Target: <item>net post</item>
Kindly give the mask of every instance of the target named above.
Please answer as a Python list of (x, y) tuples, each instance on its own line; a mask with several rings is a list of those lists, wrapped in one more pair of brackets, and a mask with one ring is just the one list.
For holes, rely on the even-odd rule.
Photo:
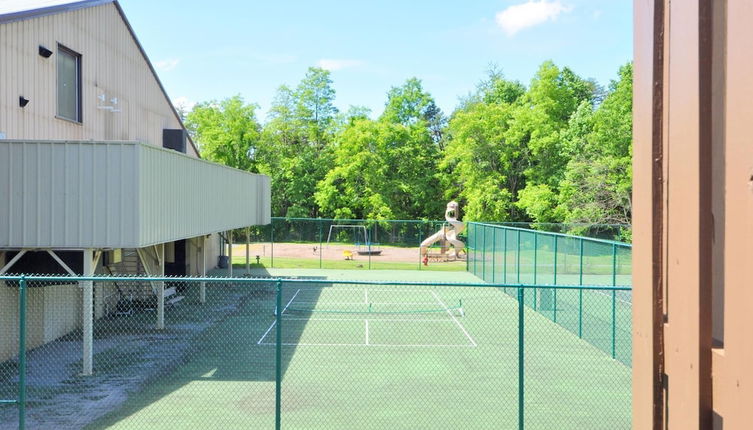
[(26, 388), (26, 316), (27, 282), (25, 276), (22, 276), (19, 282), (19, 366), (18, 371), (19, 375), (18, 390), (18, 410), (19, 416), (18, 420), (19, 430), (25, 429)]
[(524, 398), (525, 394), (524, 371), (525, 367), (524, 366), (525, 361), (524, 348), (525, 341), (524, 337), (524, 289), (519, 286), (518, 289), (518, 427), (520, 430), (524, 429)]
[(275, 349), (275, 429), (280, 430), (281, 426), (281, 398), (282, 366), (282, 329), (281, 325), (282, 317), (282, 280), (277, 278), (276, 285), (276, 307), (277, 311), (275, 317), (276, 332)]

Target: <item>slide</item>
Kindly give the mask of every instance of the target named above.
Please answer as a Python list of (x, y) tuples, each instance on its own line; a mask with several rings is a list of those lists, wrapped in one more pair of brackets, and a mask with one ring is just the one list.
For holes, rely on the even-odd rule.
[[(452, 201), (447, 204), (445, 215), (447, 224), (440, 230), (423, 241), (420, 246), (420, 252), (424, 259), (424, 264), (428, 263), (428, 248), (436, 242), (442, 242), (441, 255), (446, 255), (451, 258), (458, 258), (461, 251), (463, 251), (465, 246), (463, 242), (458, 239), (458, 235), (465, 229), (464, 223), (457, 220), (459, 213), (457, 202)], [(446, 254), (448, 250), (447, 242), (453, 247), (450, 254)]]

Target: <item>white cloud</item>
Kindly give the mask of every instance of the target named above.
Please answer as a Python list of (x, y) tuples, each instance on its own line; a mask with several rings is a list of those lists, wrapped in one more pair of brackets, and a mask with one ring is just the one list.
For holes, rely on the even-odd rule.
[(316, 65), (321, 68), (326, 70), (333, 71), (341, 70), (347, 68), (357, 67), (362, 65), (365, 63), (361, 60), (345, 59), (320, 59)]
[(163, 60), (157, 61), (153, 65), (160, 71), (168, 72), (176, 68), (180, 61), (179, 59), (167, 59)]
[(522, 30), (542, 24), (548, 21), (554, 21), (561, 13), (570, 11), (571, 7), (562, 4), (560, 0), (538, 0), (540, 1), (529, 0), (527, 2), (511, 6), (502, 11), (497, 13), (495, 19), (497, 24), (508, 36), (512, 36)]
[(197, 103), (191, 100), (184, 96), (172, 99), (174, 107), (178, 110), (186, 113), (191, 111)]

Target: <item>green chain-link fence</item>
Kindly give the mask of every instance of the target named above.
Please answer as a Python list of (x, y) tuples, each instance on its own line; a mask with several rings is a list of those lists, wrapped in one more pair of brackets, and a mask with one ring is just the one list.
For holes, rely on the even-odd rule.
[[(495, 225), (475, 223), (468, 223), (468, 270), (485, 281), (493, 283), (519, 283), (529, 285), (604, 285), (630, 287), (631, 283), (631, 244)], [(629, 366), (631, 362), (632, 293), (630, 289), (609, 291), (576, 289), (545, 289), (533, 288), (526, 299), (527, 305), (589, 343)], [(517, 295), (517, 289), (505, 289), (510, 295)]]
[[(455, 284), (348, 281), (317, 279), (140, 278), (122, 277), (66, 278), (62, 277), (0, 277), (8, 297), (14, 297), (15, 317), (4, 319), (0, 380), (0, 428), (237, 428), (333, 429), (434, 428), (626, 429), (630, 427), (631, 375), (629, 367), (593, 346), (594, 340), (563, 329), (561, 312), (556, 323), (530, 297), (557, 296), (560, 307), (564, 297), (583, 296), (595, 301), (630, 292), (628, 287), (594, 286), (555, 287), (508, 284)], [(91, 329), (82, 328), (82, 290), (93, 288), (91, 322)], [(166, 308), (161, 313), (155, 295), (164, 290)]]
[[(249, 265), (273, 268), (365, 269), (421, 270), (427, 268), (431, 270), (465, 271), (464, 254), (458, 259), (445, 257), (439, 250), (441, 244), (436, 244), (430, 253), (433, 257), (424, 263), (419, 251), (421, 242), (442, 228), (446, 222), (437, 220), (385, 220), (286, 218), (272, 218), (271, 224), (251, 228), (247, 231), (240, 230), (235, 232), (232, 239), (234, 244), (233, 260), (236, 265), (246, 264), (245, 242), (249, 242)], [(611, 237), (629, 230), (629, 226), (613, 225), (599, 225), (506, 223), (514, 227), (535, 228), (544, 231), (568, 232), (577, 231), (591, 235)], [(460, 240), (468, 241), (467, 231), (460, 234)]]

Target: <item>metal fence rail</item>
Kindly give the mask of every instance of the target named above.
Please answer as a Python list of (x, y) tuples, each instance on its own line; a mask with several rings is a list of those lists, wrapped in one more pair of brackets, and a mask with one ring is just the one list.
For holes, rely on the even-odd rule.
[[(203, 428), (458, 428), (630, 428), (630, 368), (565, 330), (531, 306), (530, 295), (600, 294), (606, 297), (629, 292), (630, 287), (398, 282), (268, 278), (179, 278), (7, 276), (0, 278), (18, 296), (18, 345), (12, 355), (0, 359), (0, 398), (9, 399), (0, 405), (0, 428), (112, 428)], [(92, 282), (95, 290), (90, 334), (62, 308), (39, 309), (41, 295), (60, 297), (69, 284)], [(167, 291), (164, 328), (158, 329), (153, 291)], [(51, 315), (43, 323), (47, 338), (35, 338), (40, 314)], [(81, 375), (90, 349), (93, 374)], [(105, 303), (103, 298), (115, 296), (114, 303)]]
[[(490, 283), (512, 283), (530, 285), (544, 284), (557, 285), (604, 285), (629, 287), (631, 283), (631, 262), (632, 246), (625, 243), (489, 224), (468, 223), (468, 271)], [(631, 346), (632, 300), (631, 290), (613, 290), (609, 292), (580, 290), (541, 290), (534, 287), (526, 299), (528, 306), (605, 352), (629, 366), (631, 362), (632, 352)], [(503, 289), (512, 296), (517, 297), (517, 289)]]

